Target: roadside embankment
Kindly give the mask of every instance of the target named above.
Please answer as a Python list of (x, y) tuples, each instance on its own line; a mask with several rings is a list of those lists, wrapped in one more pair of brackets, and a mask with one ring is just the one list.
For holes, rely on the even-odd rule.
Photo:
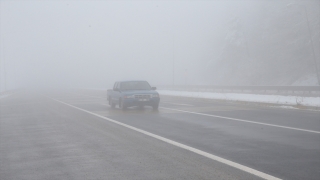
[(309, 97), (295, 96), (275, 95), (271, 95), (251, 94), (229, 93), (204, 92), (196, 92), (184, 91), (164, 90), (158, 90), (161, 96), (162, 95), (180, 97), (184, 97), (197, 98), (208, 99), (223, 100), (234, 101), (249, 102), (260, 103), (277, 104), (282, 105), (305, 106), (316, 107), (320, 107), (320, 97)]

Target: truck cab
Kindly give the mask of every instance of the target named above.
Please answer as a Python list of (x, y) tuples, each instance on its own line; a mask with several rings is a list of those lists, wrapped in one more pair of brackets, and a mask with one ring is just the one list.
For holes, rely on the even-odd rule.
[(119, 81), (114, 83), (114, 85), (112, 90), (108, 90), (107, 93), (107, 98), (109, 102), (109, 105), (114, 108), (117, 105), (123, 110), (129, 107), (136, 106), (152, 106), (154, 110), (157, 110), (159, 105), (160, 100), (159, 93), (157, 92), (155, 87), (151, 87), (149, 83), (146, 81)]

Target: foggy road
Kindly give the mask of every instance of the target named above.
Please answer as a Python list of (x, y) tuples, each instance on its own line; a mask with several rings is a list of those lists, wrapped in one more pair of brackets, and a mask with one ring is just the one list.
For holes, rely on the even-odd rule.
[(159, 111), (153, 111), (151, 107), (133, 108), (123, 111), (118, 108), (113, 109), (109, 106), (105, 96), (105, 92), (72, 90), (61, 92), (57, 91), (43, 92), (21, 91), (0, 99), (0, 180), (19, 179), (259, 179), (263, 178), (298, 179), (318, 179), (320, 175), (320, 111), (285, 109), (245, 104), (216, 101), (207, 102), (188, 99), (180, 99), (161, 96)]

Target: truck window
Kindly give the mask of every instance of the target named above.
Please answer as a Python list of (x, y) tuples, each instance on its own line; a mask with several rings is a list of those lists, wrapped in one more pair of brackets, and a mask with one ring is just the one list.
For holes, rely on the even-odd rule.
[(132, 81), (128, 82), (121, 82), (120, 87), (120, 89), (124, 91), (127, 90), (151, 90), (151, 88), (148, 82), (144, 81)]

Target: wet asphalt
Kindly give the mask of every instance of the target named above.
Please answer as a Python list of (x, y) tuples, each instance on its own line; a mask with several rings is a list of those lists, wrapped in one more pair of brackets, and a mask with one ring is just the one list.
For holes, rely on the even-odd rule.
[(154, 111), (151, 107), (137, 108), (129, 108), (125, 111), (111, 108), (106, 101), (105, 92), (101, 91), (74, 91), (49, 91), (43, 92), (21, 91), (0, 99), (0, 180), (13, 179), (261, 179), (254, 175), (181, 148), (161, 141), (85, 112), (50, 99), (49, 97), (82, 109), (146, 131), (200, 150), (240, 164), (282, 179), (318, 179), (320, 175), (320, 111), (301, 110), (217, 101), (206, 101), (168, 97), (161, 97), (161, 103), (158, 111)]

